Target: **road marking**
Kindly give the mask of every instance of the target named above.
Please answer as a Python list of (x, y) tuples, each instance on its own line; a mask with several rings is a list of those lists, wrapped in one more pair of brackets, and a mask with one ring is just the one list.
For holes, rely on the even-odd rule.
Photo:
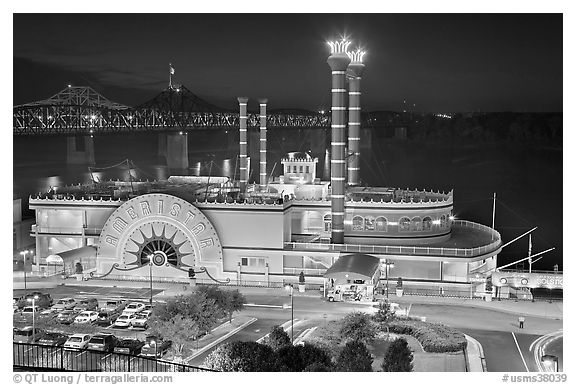
[(516, 346), (521, 357), (521, 358), (526, 370), (526, 372), (529, 372), (528, 366), (527, 365), (520, 348), (516, 337), (513, 331), (512, 333), (511, 333), (514, 339)]
[[(291, 322), (291, 320), (289, 320), (284, 323), (280, 325), (284, 330), (286, 330), (288, 326)], [(268, 333), (256, 341), (258, 343), (263, 343), (264, 340), (268, 337), (270, 333)], [(297, 319), (294, 320), (297, 321)]]
[(199, 355), (233, 335), (257, 321), (257, 318), (252, 318), (246, 322), (223, 336), (219, 338), (202, 348), (197, 351), (190, 356), (184, 359), (184, 363), (187, 363)]
[[(285, 307), (282, 305), (276, 305), (258, 304), (246, 304), (243, 306), (254, 307), (258, 307), (275, 308), (279, 308), (281, 309)], [(289, 306), (285, 308), (290, 308)]]
[(530, 352), (533, 348), (533, 354), (536, 365), (539, 372), (544, 372), (548, 371), (544, 367), (541, 361), (541, 357), (546, 354), (545, 351), (548, 344), (559, 338), (563, 335), (563, 331), (561, 328), (560, 330), (553, 332), (547, 334), (539, 337), (535, 340), (534, 340), (530, 346)]

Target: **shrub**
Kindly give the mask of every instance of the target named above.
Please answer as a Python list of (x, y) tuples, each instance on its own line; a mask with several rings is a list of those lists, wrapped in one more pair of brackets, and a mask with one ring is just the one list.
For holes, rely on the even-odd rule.
[(370, 316), (365, 313), (358, 312), (354, 312), (347, 315), (343, 320), (342, 326), (339, 333), (345, 338), (353, 340), (357, 340), (363, 342), (368, 343), (374, 340), (377, 330), (370, 317)]
[(405, 338), (398, 338), (391, 343), (387, 350), (382, 363), (382, 369), (386, 372), (411, 372), (413, 368), (412, 360), (413, 362), (413, 355)]
[[(282, 371), (297, 372), (308, 371), (318, 371), (310, 369), (319, 368), (321, 367), (329, 369), (331, 366), (331, 359), (329, 353), (323, 349), (312, 344), (300, 345), (293, 346), (292, 344), (281, 347), (277, 352), (279, 370)], [(310, 368), (309, 370), (305, 369)]]
[(336, 371), (351, 372), (371, 372), (373, 359), (365, 344), (356, 340), (347, 343), (338, 358), (336, 365)]
[(287, 345), (291, 345), (290, 338), (287, 333), (282, 327), (276, 325), (272, 327), (272, 328), (267, 340), (267, 345), (271, 347), (275, 351), (282, 347)]
[(384, 301), (380, 301), (378, 305), (378, 309), (376, 313), (373, 314), (372, 318), (375, 322), (380, 323), (385, 323), (395, 318), (393, 313), (391, 311), (390, 305), (388, 302)]
[(421, 344), (426, 352), (436, 352), (440, 353), (461, 351), (466, 348), (467, 344), (466, 340), (463, 334), (444, 325), (411, 320), (394, 320), (388, 324), (390, 332), (398, 334), (405, 334), (414, 336)]
[(242, 341), (234, 341), (236, 342), (226, 343), (218, 347), (206, 357), (204, 364), (210, 369), (227, 372), (261, 372), (276, 371), (277, 367), (276, 360), (276, 354), (269, 346), (251, 341), (244, 342)]

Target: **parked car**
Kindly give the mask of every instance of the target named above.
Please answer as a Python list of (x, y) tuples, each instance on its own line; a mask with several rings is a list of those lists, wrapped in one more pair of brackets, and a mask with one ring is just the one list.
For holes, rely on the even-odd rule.
[(38, 306), (33, 307), (31, 306), (26, 306), (23, 308), (18, 312), (14, 314), (13, 321), (18, 322), (26, 322), (31, 320), (34, 314), (37, 315), (39, 314), (39, 310)]
[(114, 323), (114, 327), (125, 328), (129, 327), (134, 319), (135, 319), (135, 314), (131, 313), (125, 314), (123, 313), (118, 317)]
[(96, 311), (98, 308), (98, 300), (95, 298), (89, 298), (87, 299), (82, 299), (75, 304), (74, 310), (81, 311)]
[(38, 340), (38, 344), (48, 346), (63, 346), (68, 339), (68, 336), (64, 334), (60, 333), (52, 332), (48, 332)]
[(146, 329), (148, 326), (148, 321), (150, 313), (149, 311), (144, 311), (137, 314), (135, 314), (135, 316), (134, 320), (132, 320), (131, 324), (132, 328), (137, 328)]
[(36, 328), (33, 330), (32, 326), (28, 326), (15, 330), (13, 334), (13, 341), (17, 343), (35, 343), (44, 336), (45, 332), (41, 329)]
[(134, 355), (139, 355), (143, 346), (145, 345), (145, 342), (139, 340), (133, 339), (122, 339), (117, 341), (116, 345), (114, 348), (114, 353), (118, 353)]
[(52, 307), (53, 310), (69, 310), (73, 309), (76, 305), (76, 301), (72, 298), (63, 298), (59, 300)]
[(108, 326), (114, 324), (114, 323), (118, 317), (119, 317), (120, 313), (116, 311), (103, 311), (103, 310), (98, 313), (98, 317), (96, 321), (97, 325), (100, 326)]
[(87, 347), (90, 350), (95, 350), (107, 352), (112, 352), (116, 344), (117, 340), (115, 336), (111, 334), (105, 334), (101, 333), (93, 336), (89, 341)]
[(52, 306), (53, 302), (52, 298), (51, 298), (50, 294), (38, 292), (33, 292), (28, 294), (17, 299), (16, 303), (14, 304), (20, 308), (26, 307), (24, 306), (32, 305), (32, 299), (35, 298), (34, 302), (35, 306), (37, 306), (42, 309), (50, 308)]
[(59, 323), (67, 325), (73, 323), (76, 317), (79, 313), (73, 310), (65, 310), (61, 312), (60, 313), (56, 318)]
[(96, 321), (98, 317), (98, 312), (92, 311), (83, 311), (76, 316), (74, 320), (74, 323), (82, 324), (91, 323)]
[(133, 303), (129, 303), (125, 308), (124, 307), (123, 314), (127, 314), (131, 313), (133, 314), (138, 313), (144, 310), (145, 306), (145, 304), (144, 303), (136, 302), (131, 302)]
[(84, 349), (86, 348), (91, 337), (91, 335), (89, 334), (72, 334), (65, 343), (63, 348), (80, 349)]
[(166, 354), (168, 350), (172, 345), (172, 341), (163, 340), (158, 337), (154, 336), (147, 336), (145, 345), (144, 345), (141, 350), (140, 356), (147, 357), (152, 357), (159, 358)]
[(103, 311), (116, 311), (120, 312), (124, 309), (125, 305), (125, 301), (121, 300), (107, 300), (105, 304), (101, 309)]

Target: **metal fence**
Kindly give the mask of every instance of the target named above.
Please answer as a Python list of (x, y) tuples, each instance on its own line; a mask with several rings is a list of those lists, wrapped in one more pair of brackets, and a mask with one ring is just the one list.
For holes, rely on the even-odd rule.
[(59, 347), (25, 343), (13, 343), (13, 365), (14, 369), (62, 371), (103, 372), (214, 372), (209, 369), (150, 358), (126, 354), (74, 349), (70, 350)]

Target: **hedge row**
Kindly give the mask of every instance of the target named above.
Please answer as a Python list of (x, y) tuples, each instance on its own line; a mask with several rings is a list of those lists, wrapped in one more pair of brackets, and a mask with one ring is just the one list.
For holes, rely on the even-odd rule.
[(393, 320), (388, 325), (390, 332), (398, 334), (405, 334), (413, 336), (420, 342), (426, 352), (436, 352), (440, 353), (461, 351), (466, 348), (467, 344), (465, 336), (461, 333), (455, 330), (440, 324), (430, 323), (412, 320)]

